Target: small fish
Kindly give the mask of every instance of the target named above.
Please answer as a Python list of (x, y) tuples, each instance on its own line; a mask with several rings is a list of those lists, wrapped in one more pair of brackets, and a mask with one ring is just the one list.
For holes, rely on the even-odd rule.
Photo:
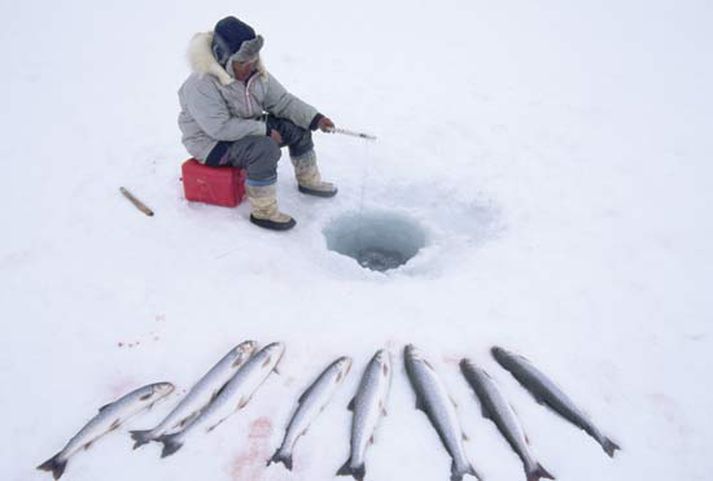
[(516, 415), (511, 406), (502, 395), (495, 382), (486, 371), (476, 366), (468, 359), (463, 359), (460, 363), (461, 370), (465, 378), (476, 394), (480, 402), (483, 417), (491, 419), (515, 452), (519, 456), (523, 463), (526, 475), (528, 481), (537, 481), (541, 478), (555, 479), (533, 456), (528, 446), (528, 440)]
[(365, 369), (355, 396), (351, 401), (348, 407), (353, 413), (350, 442), (350, 457), (338, 471), (336, 475), (350, 475), (360, 481), (364, 480), (365, 472), (365, 455), (367, 447), (374, 442), (374, 433), (382, 416), (386, 415), (386, 404), (390, 387), (392, 374), (391, 361), (388, 352), (382, 349), (376, 352)]
[(205, 408), (217, 395), (223, 386), (234, 376), (236, 372), (256, 350), (256, 341), (245, 341), (232, 349), (202, 377), (172, 411), (156, 426), (152, 429), (130, 431), (131, 437), (135, 440), (134, 449), (156, 439), (165, 434), (173, 433), (181, 430)]
[(98, 413), (74, 436), (70, 440), (61, 451), (51, 458), (37, 467), (37, 469), (52, 472), (54, 479), (59, 479), (64, 472), (69, 458), (81, 449), (87, 449), (98, 439), (104, 435), (116, 429), (127, 420), (142, 411), (151, 408), (156, 402), (170, 394), (174, 389), (174, 385), (166, 382), (161, 382), (143, 386), (100, 408)]
[(496, 361), (504, 368), (509, 371), (524, 388), (529, 391), (538, 403), (545, 405), (573, 424), (581, 428), (597, 441), (609, 456), (613, 457), (616, 450), (621, 449), (618, 445), (602, 433), (594, 424), (557, 385), (535, 367), (523, 356), (517, 355), (499, 347), (492, 347), (491, 352)]
[(182, 430), (176, 433), (162, 435), (155, 440), (164, 444), (161, 457), (166, 457), (174, 453), (182, 447), (186, 435), (201, 426), (205, 426), (207, 432), (211, 431), (238, 410), (243, 408), (249, 401), (254, 393), (274, 370), (284, 353), (285, 347), (283, 343), (272, 343), (265, 347), (249, 359), (245, 363), (222, 389), (210, 404)]
[(313, 420), (322, 412), (346, 377), (353, 361), (348, 357), (340, 357), (326, 368), (320, 375), (304, 392), (298, 400), (298, 406), (288, 425), (281, 445), (267, 464), (282, 462), (288, 470), (292, 470), (292, 454), (296, 443), (300, 437), (306, 433)]
[(436, 430), (444, 446), (452, 459), (451, 472), (451, 481), (461, 481), (464, 475), (470, 474), (481, 480), (479, 475), (467, 458), (463, 444), (465, 436), (462, 430), (457, 416), (455, 403), (452, 399), (430, 363), (414, 345), (407, 345), (404, 352), (404, 358), (407, 374), (416, 395), (416, 408), (424, 412)]

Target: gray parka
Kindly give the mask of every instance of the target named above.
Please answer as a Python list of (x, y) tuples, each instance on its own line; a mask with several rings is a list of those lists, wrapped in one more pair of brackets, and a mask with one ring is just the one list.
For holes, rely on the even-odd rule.
[(232, 68), (224, 69), (215, 59), (211, 50), (212, 32), (196, 34), (190, 44), (188, 55), (192, 73), (178, 90), (181, 111), (177, 120), (182, 133), (182, 142), (190, 154), (202, 163), (219, 141), (235, 141), (250, 135), (266, 136), (267, 130), (262, 114), (266, 112), (291, 121), (300, 127), (307, 129), (319, 113), (315, 108), (291, 94), (260, 64), (257, 72), (245, 83), (236, 80), (232, 75)]

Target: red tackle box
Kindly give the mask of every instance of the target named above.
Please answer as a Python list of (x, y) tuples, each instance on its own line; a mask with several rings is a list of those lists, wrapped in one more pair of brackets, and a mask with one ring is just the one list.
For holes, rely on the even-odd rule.
[(185, 196), (187, 200), (229, 207), (235, 207), (241, 202), (244, 196), (245, 170), (229, 166), (221, 167), (212, 167), (206, 166), (192, 158), (182, 163), (182, 180)]

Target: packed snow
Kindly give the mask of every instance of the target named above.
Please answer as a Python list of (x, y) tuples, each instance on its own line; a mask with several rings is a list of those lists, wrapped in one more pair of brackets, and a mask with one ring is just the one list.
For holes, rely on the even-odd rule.
[[(178, 387), (171, 397), (71, 458), (62, 480), (259, 481), (332, 479), (348, 456), (350, 415), (346, 408), (368, 359), (382, 346), (391, 350), (395, 371), (387, 413), (367, 454), (366, 480), (402, 479), (444, 481), (450, 478), (450, 459), (416, 402), (404, 374), (402, 349), (409, 342), (429, 356), (455, 401), (471, 462), (490, 481), (524, 479), (521, 463), (480, 409), (457, 367), (466, 356), (492, 374), (517, 412), (539, 461), (560, 480), (708, 480), (713, 469), (710, 370), (713, 358), (711, 283), (713, 279), (712, 225), (713, 5), (707, 1), (539, 2), (516, 1), (364, 2), (182, 2), (53, 2), (3, 2), (2, 56), (3, 60), (0, 158), (4, 164), (0, 280), (5, 332), (0, 338), (0, 409), (5, 419), (0, 451), (0, 479), (11, 481), (50, 480), (52, 475), (34, 468), (57, 452), (105, 404), (144, 384), (168, 380)], [(177, 126), (177, 89), (189, 73), (184, 54), (190, 38), (228, 14), (244, 19), (265, 37), (264, 64), (285, 86), (343, 127), (377, 135), (375, 142), (333, 134), (314, 134), (321, 171), (341, 189), (334, 199), (308, 198), (297, 191), (286, 151), (279, 167), (278, 194), (282, 209), (297, 218), (297, 227), (286, 234), (262, 231), (250, 223), (247, 202), (233, 209), (186, 202), (178, 177), (186, 156)], [(247, 406), (209, 434), (190, 436), (181, 452), (162, 460), (156, 442), (133, 451), (128, 430), (153, 428), (207, 369), (244, 339), (285, 342), (286, 356)], [(405, 265), (383, 272), (362, 268), (356, 260), (327, 248), (326, 230), (341, 218), (383, 211), (421, 227), (425, 245)], [(488, 354), (494, 344), (523, 354), (558, 383), (623, 449), (611, 460), (591, 438), (536, 403)], [(342, 354), (354, 358), (351, 374), (296, 447), (292, 474), (279, 465), (264, 466), (280, 442), (299, 393), (330, 363)], [(153, 218), (143, 215), (118, 192), (123, 185), (155, 211)]]

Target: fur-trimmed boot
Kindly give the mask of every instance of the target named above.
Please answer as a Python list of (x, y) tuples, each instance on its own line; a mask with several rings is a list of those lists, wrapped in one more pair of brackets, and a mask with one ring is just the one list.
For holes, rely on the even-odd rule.
[(296, 225), (296, 221), (290, 216), (279, 211), (276, 195), (276, 183), (263, 186), (246, 185), (246, 194), (251, 204), (252, 208), (250, 219), (252, 223), (264, 228), (272, 230), (286, 230), (290, 229)]
[(298, 157), (292, 157), (291, 160), (294, 167), (299, 191), (305, 194), (323, 197), (333, 197), (338, 191), (336, 185), (321, 180), (320, 172), (317, 166), (315, 150), (311, 150)]

